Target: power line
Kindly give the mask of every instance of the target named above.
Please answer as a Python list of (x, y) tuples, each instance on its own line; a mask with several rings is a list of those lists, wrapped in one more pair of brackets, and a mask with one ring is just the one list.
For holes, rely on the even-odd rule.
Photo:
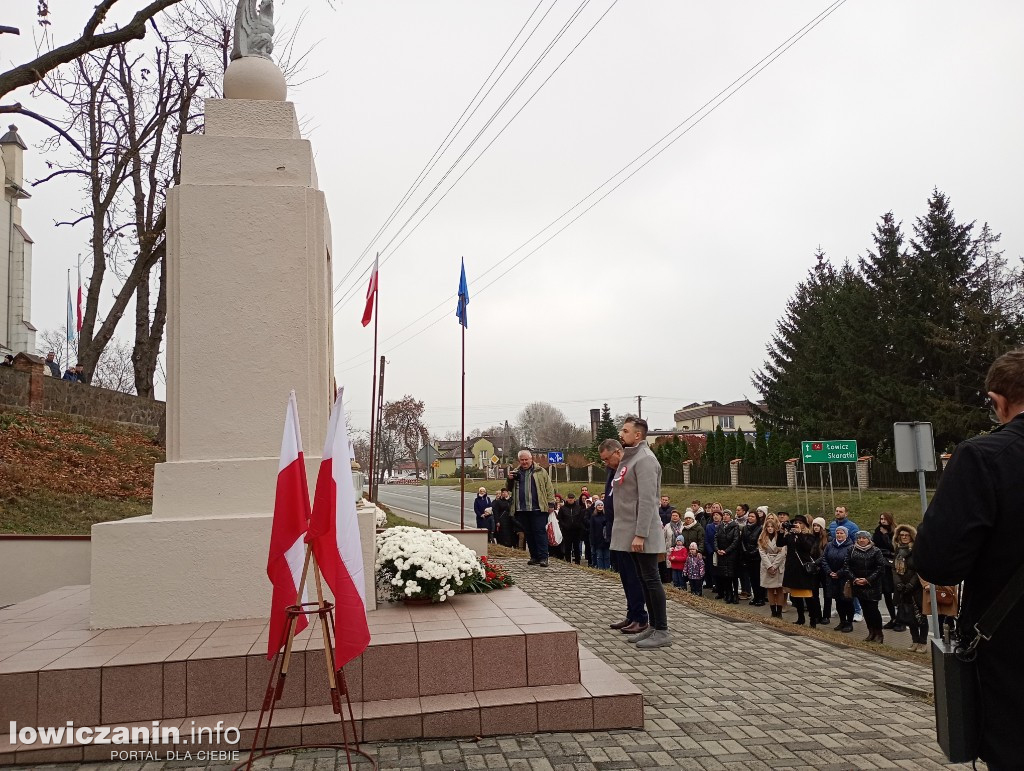
[(529, 34), (478, 103), (477, 98), (483, 90), (540, 7), (544, 0), (539, 1), (494, 66), (439, 145), (390, 214), (384, 223), (335, 286), (337, 292), (355, 268), (369, 252), (376, 241), (434, 167), (444, 153), (483, 103), (489, 93), (495, 86), (553, 8), (555, 0)]
[[(427, 194), (423, 200), (380, 251), (386, 251), (450, 175), (474, 146), (553, 48), (590, 2), (592, 0), (583, 0), (553, 39), (545, 48), (516, 85), (441, 178)], [(463, 171), (424, 215), (402, 239), (381, 261), (381, 265), (387, 262), (429, 216), (446, 196), (473, 167), (482, 156), (504, 132), (575, 51), (619, 0), (614, 0), (605, 11), (540, 85), (526, 100), (484, 148)], [(349, 289), (334, 305), (335, 314), (357, 294), (361, 279), (370, 268), (366, 268)]]
[[(688, 123), (694, 121), (641, 164), (544, 240), (484, 286), (474, 290), (474, 295), (478, 296), (543, 247), (679, 140), (725, 103), (755, 77), (848, 1), (837, 0), (729, 84), (659, 139), (609, 177), (583, 198), (518, 247), (481, 274), (470, 285), (475, 285), (484, 277), (512, 257), (598, 193), (607, 185), (664, 142)], [(397, 336), (437, 310), (451, 302), (457, 295), (451, 295), (433, 308), (385, 338), (385, 342)], [(445, 313), (423, 328), (390, 347), (390, 351), (416, 338), (449, 316)], [(338, 363), (343, 364), (366, 355), (365, 351)], [(343, 372), (361, 366), (366, 362), (339, 371)]]

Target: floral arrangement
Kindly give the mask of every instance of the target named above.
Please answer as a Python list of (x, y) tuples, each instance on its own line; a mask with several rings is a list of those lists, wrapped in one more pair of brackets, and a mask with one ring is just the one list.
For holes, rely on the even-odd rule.
[(386, 587), (392, 600), (417, 599), (429, 599), (435, 602), (443, 602), (459, 592), (469, 591), (472, 584), (485, 579), (486, 574), (475, 553), (452, 536), (437, 531), (401, 526), (387, 529), (377, 535), (376, 543), (377, 547), (376, 570), (378, 581)]
[(375, 516), (375, 524), (377, 528), (382, 528), (386, 527), (387, 521), (387, 514), (381, 509), (377, 508)]
[(510, 574), (496, 561), (491, 560), (484, 555), (479, 558), (484, 577), (473, 582), (470, 587), (471, 591), (480, 592), (486, 592), (498, 589), (502, 589), (513, 585), (514, 581)]

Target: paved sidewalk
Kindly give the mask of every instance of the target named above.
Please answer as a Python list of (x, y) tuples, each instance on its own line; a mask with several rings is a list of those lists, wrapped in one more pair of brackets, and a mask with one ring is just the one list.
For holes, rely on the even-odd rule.
[[(948, 766), (934, 740), (932, 707), (921, 698), (931, 687), (929, 670), (911, 663), (894, 662), (854, 648), (845, 648), (801, 636), (791, 637), (755, 624), (706, 615), (675, 602), (669, 602), (669, 620), (676, 642), (671, 648), (641, 652), (606, 625), (621, 616), (624, 604), (618, 584), (554, 560), (548, 569), (527, 567), (523, 558), (502, 559), (522, 588), (578, 629), (582, 643), (638, 685), (646, 693), (645, 730), (491, 738), (478, 741), (429, 741), (364, 745), (383, 770), (520, 769), (524, 771), (594, 771), (608, 769), (796, 769), (819, 770), (895, 768), (925, 771)], [(329, 771), (346, 768), (344, 755), (321, 751), (275, 757), (272, 766), (307, 771)], [(197, 767), (189, 762), (135, 764), (79, 764), (76, 768), (133, 771)], [(271, 766), (268, 758), (257, 767)]]

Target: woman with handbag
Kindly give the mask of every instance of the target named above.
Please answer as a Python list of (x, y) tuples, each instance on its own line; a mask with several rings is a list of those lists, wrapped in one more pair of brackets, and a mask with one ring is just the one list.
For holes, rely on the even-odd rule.
[(894, 598), (896, 602), (896, 617), (901, 624), (909, 627), (912, 641), (909, 651), (914, 652), (923, 652), (927, 643), (928, 631), (928, 619), (923, 610), (923, 588), (913, 562), (913, 545), (916, 538), (916, 530), (909, 525), (901, 524), (894, 529), (894, 553), (893, 576)]
[(843, 570), (853, 546), (853, 539), (849, 537), (846, 526), (838, 526), (835, 531), (835, 538), (826, 546), (822, 560), (822, 573), (825, 579), (830, 585), (830, 595), (835, 600), (839, 624), (833, 630), (845, 633), (853, 632), (853, 621), (854, 609), (851, 584), (843, 574)]
[(883, 572), (887, 566), (882, 553), (872, 541), (872, 533), (862, 530), (857, 533), (854, 547), (848, 556), (842, 572), (843, 576), (852, 581), (852, 593), (860, 602), (864, 619), (869, 631), (865, 642), (884, 642), (881, 617), (878, 607), (878, 602), (881, 598), (881, 589)]
[(897, 632), (906, 630), (897, 617), (894, 599), (893, 565), (894, 561), (894, 538), (895, 523), (892, 514), (884, 512), (879, 515), (879, 523), (875, 530), (872, 538), (873, 542), (881, 551), (886, 562), (886, 568), (883, 574), (881, 591), (890, 619), (883, 627)]
[(802, 625), (806, 624), (805, 609), (810, 617), (810, 624), (813, 629), (820, 621), (820, 606), (816, 592), (821, 554), (819, 537), (813, 534), (804, 515), (799, 514), (792, 518), (793, 527), (783, 540), (787, 548), (787, 554), (783, 579), (784, 589), (789, 593), (798, 612), (798, 619), (792, 623)]
[[(816, 584), (812, 590), (816, 598), (821, 601), (818, 606), (822, 608), (820, 615), (819, 623), (826, 625), (831, 622), (832, 596), (830, 582), (825, 579), (824, 571), (820, 569), (821, 564), (819, 559), (819, 569), (816, 575)], [(820, 516), (812, 519), (811, 532), (818, 540), (818, 553), (823, 555), (829, 541), (829, 533), (828, 526), (824, 518)], [(821, 593), (819, 598), (819, 589)]]
[(782, 607), (785, 600), (785, 593), (783, 588), (783, 572), (786, 560), (787, 549), (784, 543), (779, 520), (773, 512), (765, 516), (764, 526), (758, 539), (758, 550), (760, 561), (760, 585), (765, 592), (767, 600), (771, 608), (771, 616), (778, 618), (782, 618)]

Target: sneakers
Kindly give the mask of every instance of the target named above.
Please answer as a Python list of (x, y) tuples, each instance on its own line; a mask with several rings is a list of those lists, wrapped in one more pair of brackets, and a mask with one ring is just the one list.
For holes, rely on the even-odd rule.
[(668, 646), (672, 644), (672, 639), (668, 630), (655, 630), (652, 634), (636, 643), (637, 649), (650, 649)]
[(863, 622), (863, 615), (860, 613), (856, 613), (853, 618), (854, 623), (855, 622)]
[(644, 630), (634, 635), (627, 637), (627, 642), (634, 644), (638, 643), (650, 637), (655, 633), (655, 629), (651, 626), (647, 626)]
[(538, 566), (546, 568), (550, 565), (548, 565), (548, 560), (545, 559), (538, 562)]

